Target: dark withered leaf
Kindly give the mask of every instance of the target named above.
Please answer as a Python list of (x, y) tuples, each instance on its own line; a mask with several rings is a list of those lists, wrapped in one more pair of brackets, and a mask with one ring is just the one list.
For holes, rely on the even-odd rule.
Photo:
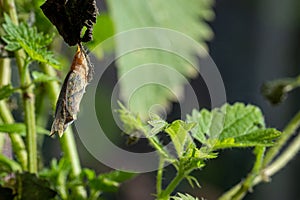
[(11, 188), (8, 188), (0, 186), (0, 195), (1, 193), (0, 198), (0, 200), (7, 200), (14, 199), (15, 194), (14, 196), (13, 191)]
[(33, 174), (26, 172), (22, 174), (17, 174), (17, 178), (18, 184), (16, 185), (21, 186), (21, 188), (17, 190), (21, 193), (22, 199), (22, 200), (43, 199), (50, 199), (54, 198), (57, 194), (55, 191), (50, 188), (50, 183), (46, 180), (39, 178), (34, 174)]
[(285, 79), (281, 79), (264, 83), (261, 88), (261, 92), (263, 95), (271, 104), (276, 105), (284, 101), (286, 97), (288, 92), (290, 91), (291, 85), (293, 83), (293, 79), (287, 78)]
[[(67, 43), (71, 46), (75, 45), (81, 42), (87, 42), (92, 40), (92, 36), (93, 24), (96, 23), (96, 19), (98, 12), (96, 5), (96, 0), (47, 0), (41, 7), (44, 13), (47, 17), (56, 27), (59, 33)], [(85, 25), (86, 29), (87, 28), (82, 38), (81, 36), (81, 31)]]

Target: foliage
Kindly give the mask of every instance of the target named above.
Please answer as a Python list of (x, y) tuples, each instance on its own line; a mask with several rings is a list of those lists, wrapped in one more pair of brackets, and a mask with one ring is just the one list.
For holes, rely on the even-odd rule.
[[(134, 112), (139, 112), (141, 118), (148, 119), (148, 110), (152, 105), (157, 104), (168, 107), (171, 100), (183, 98), (183, 87), (186, 82), (185, 76), (188, 78), (197, 76), (197, 71), (193, 65), (197, 62), (197, 56), (202, 55), (200, 50), (191, 45), (186, 44), (183, 40), (174, 38), (173, 34), (180, 33), (185, 35), (182, 37), (190, 37), (197, 41), (205, 49), (205, 41), (210, 40), (213, 35), (212, 30), (206, 22), (214, 19), (214, 13), (212, 9), (214, 2), (213, 0), (194, 0), (190, 1), (180, 0), (175, 1), (171, 0), (165, 0), (141, 1), (137, 0), (123, 1), (109, 0), (108, 4), (115, 27), (115, 32), (120, 34), (124, 33), (125, 37), (116, 37), (116, 48), (117, 56), (118, 76), (120, 80), (120, 87), (121, 97), (124, 102), (127, 102), (130, 96), (129, 109)], [(136, 87), (149, 82), (158, 84), (145, 85), (136, 89)], [(131, 34), (126, 34), (126, 31), (137, 29)], [(146, 29), (138, 29), (149, 27), (150, 31), (142, 31)], [(156, 28), (165, 28), (160, 30), (156, 29), (152, 31), (151, 27)], [(166, 49), (166, 47), (171, 46), (171, 49)], [(175, 54), (180, 50), (180, 55)], [(164, 45), (171, 43), (173, 45)]]
[(192, 197), (192, 196), (188, 194), (184, 194), (178, 193), (177, 196), (174, 196), (170, 198), (173, 200), (200, 200), (196, 197)]
[(0, 100), (10, 97), (15, 90), (13, 88), (10, 84), (8, 85), (6, 85), (0, 88)]
[[(27, 135), (25, 134), (26, 132), (26, 125), (23, 123), (15, 123), (13, 124), (1, 124), (0, 127), (0, 132), (5, 133), (16, 133), (21, 135), (23, 136)], [(50, 132), (42, 127), (37, 127), (37, 133), (48, 135), (49, 135)]]
[(81, 173), (78, 177), (72, 177), (71, 172), (70, 163), (64, 159), (59, 160), (61, 161), (52, 160), (51, 167), (40, 172), (40, 176), (50, 181), (52, 189), (53, 187), (61, 198), (65, 199), (72, 198), (70, 197), (77, 198), (74, 195), (74, 190), (76, 190), (76, 187), (81, 186), (85, 188), (85, 189), (89, 191), (89, 199), (98, 199), (100, 195), (104, 192), (116, 192), (119, 187), (121, 183), (135, 176), (134, 174), (120, 171), (113, 171), (108, 173), (104, 173), (97, 176), (93, 170), (89, 169), (83, 169)]
[(36, 83), (42, 83), (52, 81), (58, 81), (60, 80), (56, 77), (50, 76), (46, 74), (36, 71), (33, 71), (32, 73), (33, 81)]
[[(140, 84), (140, 80), (166, 84), (175, 94), (158, 85), (146, 86), (136, 91), (128, 105), (119, 104), (118, 114), (123, 124), (125, 133), (136, 139), (144, 135), (152, 147), (157, 150), (160, 163), (158, 167), (156, 179), (156, 198), (162, 200), (171, 199), (196, 200), (200, 198), (178, 192), (174, 197), (178, 185), (185, 179), (193, 187), (200, 187), (199, 179), (190, 174), (194, 171), (209, 166), (207, 160), (218, 159), (223, 149), (252, 148), (255, 159), (252, 170), (242, 181), (220, 197), (221, 200), (232, 199), (241, 199), (257, 184), (266, 180), (287, 164), (299, 151), (300, 136), (291, 137), (300, 126), (300, 112), (291, 120), (282, 133), (276, 129), (267, 127), (262, 112), (257, 106), (240, 103), (226, 104), (219, 108), (194, 110), (184, 120), (180, 119), (168, 122), (151, 112), (147, 122), (148, 115), (145, 111), (156, 102), (167, 107), (176, 95), (182, 99), (183, 86), (186, 78), (191, 78), (198, 74), (192, 63), (197, 60), (197, 56), (203, 56), (202, 52), (185, 44), (180, 39), (173, 44), (175, 48), (180, 50), (185, 60), (169, 52), (158, 51), (157, 49), (146, 49), (124, 55), (117, 60), (121, 97), (126, 101), (135, 87)], [(121, 185), (128, 180), (134, 178), (136, 174), (114, 170), (107, 173), (96, 174), (94, 170), (86, 168), (81, 170), (78, 154), (72, 133), (69, 129), (60, 141), (63, 153), (60, 160), (53, 159), (48, 168), (44, 166), (41, 158), (35, 157), (36, 149), (41, 150), (43, 138), (50, 133), (46, 130), (49, 110), (53, 108), (42, 101), (46, 99), (53, 105), (59, 93), (59, 79), (57, 73), (51, 66), (58, 70), (62, 69), (49, 45), (56, 43), (57, 36), (40, 33), (41, 28), (47, 32), (52, 28), (46, 22), (39, 9), (38, 1), (34, 0), (32, 4), (24, 1), (18, 0), (23, 6), (18, 16), (12, 1), (3, 0), (0, 4), (0, 12), (2, 27), (1, 38), (5, 43), (5, 49), (14, 55), (19, 74), (15, 82), (3, 82), (5, 76), (11, 77), (10, 73), (4, 73), (2, 62), (0, 68), (0, 151), (5, 140), (4, 133), (10, 138), (15, 156), (13, 158), (0, 154), (0, 189), (1, 197), (9, 199), (101, 199), (104, 193), (116, 193)], [(214, 13), (212, 8), (214, 0), (143, 1), (131, 0), (124, 2), (108, 0), (109, 12), (99, 16), (94, 30), (95, 40), (87, 45), (91, 48), (103, 48), (99, 44), (115, 34), (135, 28), (156, 27), (162, 28), (157, 30), (173, 30), (184, 34), (199, 42), (200, 46), (207, 48), (205, 42), (211, 39), (213, 35), (211, 29), (206, 22), (213, 19)], [(124, 53), (130, 40), (131, 47), (136, 47), (141, 43), (150, 43), (157, 44), (168, 39), (169, 35), (150, 34), (149, 37), (132, 35), (128, 38), (111, 42), (96, 55), (101, 58), (104, 52), (114, 52), (118, 55)], [(264, 95), (274, 104), (283, 101), (287, 93), (299, 86), (299, 77), (267, 82), (262, 89)], [(137, 67), (154, 61), (160, 64), (145, 71), (141, 77), (123, 76)], [(24, 104), (18, 109), (22, 111), (22, 117), (18, 118), (13, 115), (13, 108), (9, 107), (7, 99), (15, 99), (17, 93)], [(171, 164), (177, 172), (170, 182), (162, 184), (165, 179), (163, 168), (164, 164)], [(29, 12), (36, 13), (36, 24), (28, 25)], [(162, 137), (168, 138), (172, 145), (165, 148)], [(32, 139), (36, 139), (39, 132), (39, 144), (34, 144)], [(163, 70), (163, 65), (171, 66), (170, 70)], [(287, 148), (283, 148), (290, 139)], [(35, 61), (36, 65), (29, 67)], [(36, 166), (39, 159), (39, 168)]]
[[(217, 150), (228, 148), (253, 147), (265, 147), (272, 146), (281, 134), (281, 132), (271, 128), (265, 128), (263, 116), (259, 108), (252, 105), (245, 105), (241, 103), (236, 103), (233, 105), (225, 104), (220, 108), (216, 108), (210, 112), (205, 109), (199, 111), (193, 110), (192, 115), (188, 115), (186, 121), (178, 120), (168, 123), (157, 116), (153, 114), (154, 120), (147, 122), (153, 126), (152, 130), (146, 129), (147, 125), (142, 123), (139, 117), (133, 114), (121, 104), (119, 112), (126, 131), (130, 131), (141, 130), (148, 139), (150, 143), (161, 155), (160, 155), (164, 162), (171, 162), (177, 171), (177, 175), (169, 185), (157, 195), (159, 199), (167, 199), (182, 179), (186, 179), (193, 187), (194, 183), (199, 186), (197, 179), (189, 174), (194, 170), (204, 168), (206, 160), (216, 158), (218, 154)], [(163, 145), (155, 135), (152, 135), (162, 131), (169, 136), (176, 151), (176, 155), (170, 154), (171, 150), (167, 151), (163, 150)], [(201, 146), (197, 146), (194, 139), (201, 143)], [(254, 154), (259, 158), (260, 154)]]
[(219, 149), (237, 147), (269, 146), (273, 144), (274, 139), (280, 136), (280, 132), (271, 128), (265, 128), (265, 124), (263, 116), (259, 108), (251, 105), (246, 106), (241, 103), (237, 103), (232, 106), (225, 105), (220, 108), (216, 108), (210, 112), (204, 109), (199, 112), (193, 109), (192, 115), (187, 117), (188, 121), (196, 122), (197, 126), (192, 131), (193, 137), (200, 142), (214, 149)]
[[(20, 199), (28, 199), (32, 198), (37, 199), (71, 199), (85, 198), (92, 199), (99, 199), (104, 192), (116, 192), (122, 182), (134, 177), (134, 174), (120, 171), (113, 171), (109, 173), (104, 173), (97, 176), (93, 170), (89, 169), (84, 169), (78, 174), (74, 176), (74, 167), (73, 160), (65, 156), (58, 161), (53, 160), (49, 169), (45, 168), (36, 174), (26, 172), (27, 168), (23, 167), (17, 162), (2, 155), (0, 157), (0, 174), (4, 181), (1, 178), (0, 189), (5, 198), (14, 197)], [(54, 57), (52, 51), (48, 51), (47, 47), (52, 41), (52, 36), (38, 32), (36, 27), (30, 27), (25, 23), (21, 22), (18, 26), (4, 13), (5, 24), (3, 22), (3, 28), (6, 34), (2, 38), (6, 44), (5, 48), (9, 51), (18, 52), (23, 49), (26, 53), (26, 57), (22, 58), (24, 62), (24, 66), (19, 66), (22, 70), (20, 79), (24, 79), (26, 71), (30, 71), (31, 76), (33, 81), (19, 87), (13, 87), (11, 83), (0, 87), (0, 100), (11, 98), (14, 93), (19, 92), (22, 94), (26, 93), (27, 88), (34, 86), (37, 90), (45, 84), (50, 84), (50, 87), (53, 87), (53, 83), (57, 83), (60, 80), (55, 76), (49, 74), (49, 69), (44, 70), (43, 64), (47, 64), (59, 69), (58, 62)], [(14, 143), (15, 135), (27, 137), (27, 133), (28, 125), (26, 121), (23, 123), (17, 123), (12, 120), (5, 120), (6, 123), (0, 124), (0, 133), (8, 133)], [(33, 69), (31, 72), (28, 67), (34, 60), (42, 63), (40, 70)], [(36, 126), (36, 133), (49, 135), (49, 131), (40, 126)], [(77, 155), (76, 148), (68, 146), (68, 151), (72, 151), (73, 155)], [(1, 112), (1, 119), (6, 119), (6, 112)], [(36, 106), (43, 106), (42, 102), (38, 102)], [(87, 192), (81, 193), (80, 194), (80, 188)], [(36, 95), (44, 95), (45, 93), (36, 93)], [(17, 152), (23, 149), (13, 149)], [(19, 142), (23, 143), (22, 138)], [(33, 152), (27, 152), (30, 154)], [(8, 184), (15, 183), (12, 185)], [(36, 185), (36, 187), (31, 186)]]
[(52, 36), (45, 34), (37, 32), (36, 27), (29, 27), (27, 23), (22, 22), (18, 26), (13, 23), (6, 13), (4, 14), (5, 22), (3, 25), (4, 30), (7, 34), (1, 37), (6, 44), (5, 49), (9, 51), (16, 51), (20, 49), (24, 49), (29, 57), (34, 60), (41, 62), (46, 63), (58, 69), (60, 68), (57, 60), (53, 57), (53, 53), (45, 48), (52, 42)]
[(8, 186), (8, 188), (12, 188), (12, 194), (9, 194), (9, 196), (16, 196), (17, 198), (26, 200), (33, 199), (50, 199), (56, 196), (56, 192), (49, 187), (49, 183), (47, 180), (39, 178), (35, 174), (31, 174), (27, 172), (23, 172), (25, 173), (16, 173), (14, 178), (11, 178), (10, 182), (14, 184)]

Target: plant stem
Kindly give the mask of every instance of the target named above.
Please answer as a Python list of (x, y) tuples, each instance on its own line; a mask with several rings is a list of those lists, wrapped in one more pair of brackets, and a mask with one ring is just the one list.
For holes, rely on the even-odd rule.
[[(12, 146), (13, 150), (17, 158), (21, 165), (23, 170), (27, 170), (28, 165), (28, 161), (27, 154), (24, 142), (20, 135), (13, 133), (11, 134), (9, 134), (10, 140), (11, 138)], [(10, 111), (4, 101), (0, 101), (0, 115), (4, 123), (10, 124), (14, 123), (14, 120), (12, 116)]]
[(0, 86), (3, 86), (9, 84), (10, 82), (11, 75), (10, 60), (6, 58), (0, 58)]
[(152, 146), (153, 147), (157, 150), (158, 150), (158, 151), (161, 157), (162, 156), (164, 158), (169, 158), (167, 159), (172, 160), (172, 158), (165, 149), (160, 146), (160, 144), (156, 141), (157, 140), (153, 138), (156, 136), (148, 136), (146, 132), (145, 133), (145, 134), (147, 138), (147, 139), (150, 143)]
[(182, 180), (188, 173), (189, 175), (189, 172), (183, 172), (179, 167), (179, 169), (176, 175), (172, 181), (170, 183), (165, 190), (164, 190), (159, 194), (158, 195), (158, 199), (161, 200), (169, 200), (171, 194)]
[(286, 143), (294, 133), (300, 125), (300, 110), (289, 123), (285, 128), (283, 132), (281, 137), (279, 138), (277, 142), (274, 146), (270, 148), (266, 154), (263, 165), (265, 167), (270, 163), (279, 152)]
[(251, 189), (253, 185), (253, 181), (255, 178), (259, 173), (261, 169), (265, 151), (266, 148), (264, 147), (256, 147), (254, 151), (256, 155), (256, 160), (252, 170), (244, 181), (241, 182), (241, 186), (239, 188), (229, 199), (235, 200), (239, 200), (243, 198), (250, 189), (251, 191)]
[[(33, 86), (28, 87), (26, 86), (31, 85), (31, 80), (29, 70), (26, 63), (24, 62), (26, 58), (24, 51), (19, 50), (15, 52), (15, 56), (19, 72), (20, 80), (25, 74), (24, 81), (21, 80), (21, 88), (25, 88), (21, 91), (23, 92), (22, 98), (23, 96), (23, 102), (25, 119), (26, 129), (26, 139), (28, 154), (28, 168), (29, 172), (33, 173), (37, 173), (37, 153), (36, 130), (35, 107), (35, 97), (33, 91)], [(14, 24), (18, 25), (18, 19), (14, 0), (3, 0), (5, 10), (9, 15), (11, 19)]]
[(156, 193), (159, 194), (161, 193), (162, 185), (163, 172), (164, 166), (164, 160), (162, 156), (160, 154), (159, 159), (159, 163), (156, 179)]
[[(252, 187), (258, 184), (263, 181), (268, 181), (270, 177), (276, 173), (280, 170), (285, 166), (286, 166), (288, 162), (292, 160), (300, 150), (300, 131), (297, 136), (291, 143), (287, 148), (279, 157), (263, 170), (252, 179), (253, 180), (251, 185)], [(243, 187), (244, 181), (243, 181), (230, 189), (230, 190), (223, 194), (219, 199), (220, 200), (230, 200), (235, 199), (232, 197), (242, 197), (240, 192), (242, 187)]]
[[(16, 134), (12, 133), (14, 134), (9, 134), (9, 135), (12, 145), (13, 150), (23, 170), (27, 170), (27, 153), (26, 151), (24, 142), (20, 135)], [(10, 63), (9, 59), (0, 59), (0, 86), (5, 85), (10, 83), (11, 72)], [(14, 119), (4, 100), (0, 101), (0, 116), (3, 122), (9, 124), (14, 123)]]
[(267, 167), (266, 167), (260, 175), (256, 177), (253, 183), (255, 185), (256, 185), (262, 181), (264, 181), (287, 165), (287, 163), (293, 159), (300, 150), (300, 131), (296, 137), (280, 156)]
[[(5, 66), (9, 63), (9, 60), (8, 59), (4, 59), (0, 58), (0, 87), (1, 87), (9, 83), (9, 81), (6, 76), (9, 75), (10, 78), (10, 73), (8, 72), (11, 72), (7, 70), (10, 69)], [(5, 143), (5, 134), (1, 133), (0, 134), (0, 153), (2, 152), (3, 146)], [(1, 123), (3, 123), (1, 119), (0, 122)]]
[(14, 24), (18, 25), (18, 19), (16, 11), (15, 4), (14, 0), (3, 0), (3, 9), (6, 13), (7, 12), (11, 19), (13, 23), (16, 23)]
[(0, 161), (2, 165), (6, 165), (8, 167), (13, 171), (20, 171), (22, 170), (20, 164), (13, 160), (12, 160), (1, 154), (0, 155)]
[[(0, 134), (0, 155), (2, 153), (4, 144), (5, 144), (5, 135), (2, 131)], [(2, 124), (3, 123), (1, 119), (0, 120), (0, 124)]]
[(296, 80), (292, 85), (292, 86), (289, 91), (290, 91), (298, 87), (300, 87), (300, 74), (297, 78), (296, 76)]
[(37, 173), (37, 148), (36, 129), (35, 110), (35, 106), (33, 93), (32, 89), (26, 89), (26, 90), (23, 94), (23, 102), (25, 115), (26, 133), (26, 139), (28, 154), (28, 168), (29, 172), (33, 173)]
[(233, 187), (224, 193), (223, 195), (218, 198), (218, 200), (232, 200), (232, 197), (237, 194), (239, 190), (240, 190), (242, 186), (242, 182), (241, 182), (237, 184)]
[(65, 156), (70, 160), (72, 167), (72, 174), (74, 177), (78, 176), (81, 172), (80, 160), (79, 159), (78, 155), (75, 140), (70, 126), (65, 132), (66, 133), (62, 136), (60, 140)]
[[(67, 128), (64, 135), (60, 139), (61, 146), (63, 151), (66, 158), (71, 164), (71, 168), (72, 176), (74, 177), (78, 176), (81, 172), (81, 167), (79, 157), (77, 151), (75, 140), (71, 128)], [(58, 83), (53, 81), (46, 83), (46, 88), (47, 86), (50, 101), (55, 105), (60, 91), (60, 87)], [(41, 64), (41, 68), (44, 72), (45, 73), (51, 76), (57, 76), (56, 71), (51, 67), (45, 64)], [(79, 195), (83, 197), (86, 197), (86, 193), (83, 187), (77, 187), (75, 192)]]

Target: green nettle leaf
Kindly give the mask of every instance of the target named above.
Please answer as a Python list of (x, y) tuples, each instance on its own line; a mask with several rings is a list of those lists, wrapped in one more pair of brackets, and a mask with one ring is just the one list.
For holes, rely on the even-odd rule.
[[(115, 26), (115, 32), (127, 37), (116, 36), (115, 44), (117, 56), (120, 57), (116, 63), (118, 67), (118, 75), (120, 79), (120, 87), (121, 97), (125, 102), (129, 102), (128, 106), (132, 112), (138, 112), (142, 119), (149, 119), (148, 112), (154, 104), (158, 104), (167, 108), (170, 104), (170, 100), (177, 100), (183, 97), (184, 84), (187, 84), (187, 78), (191, 78), (197, 76), (197, 71), (194, 66), (197, 66), (197, 56), (203, 56), (202, 51), (194, 46), (190, 45), (175, 34), (182, 34), (182, 38), (186, 36), (195, 40), (194, 43), (199, 44), (205, 48), (205, 41), (210, 40), (213, 35), (212, 30), (206, 22), (213, 19), (214, 13), (212, 8), (214, 0), (163, 0), (165, 1), (157, 0), (147, 1), (133, 0), (123, 1), (111, 0), (106, 3), (108, 3), (112, 19)], [(125, 31), (137, 29), (129, 33)], [(151, 28), (145, 27), (154, 27), (155, 31)]]
[(188, 175), (190, 176), (186, 176), (186, 179), (192, 188), (194, 188), (196, 184), (196, 187), (201, 188), (199, 187), (201, 187), (197, 179), (197, 178), (194, 177), (194, 176)]
[(90, 179), (90, 184), (91, 188), (105, 192), (116, 192), (120, 186), (122, 182), (129, 180), (136, 176), (136, 174), (127, 172), (117, 171), (112, 171), (112, 172), (101, 174), (96, 178), (91, 180)]
[(33, 71), (32, 74), (33, 80), (35, 83), (39, 83), (53, 81), (58, 81), (60, 80), (56, 77), (50, 76), (46, 74), (36, 71)]
[(12, 160), (1, 154), (0, 155), (0, 172), (7, 172), (9, 173), (18, 171), (22, 171), (22, 168), (19, 163), (18, 163), (13, 160)]
[(187, 115), (187, 121), (198, 123), (191, 131), (194, 138), (203, 144), (215, 149), (238, 147), (267, 146), (272, 145), (275, 139), (279, 137), (281, 133), (275, 129), (265, 128), (264, 118), (259, 108), (252, 105), (245, 105), (241, 103), (236, 103), (233, 105), (226, 104), (220, 108), (216, 108), (210, 112), (204, 109), (199, 112), (199, 111), (194, 110), (191, 116)]
[(275, 139), (277, 139), (281, 134), (281, 132), (273, 128), (269, 128), (265, 129), (260, 129), (253, 131), (248, 134), (235, 137), (235, 142), (238, 143), (253, 143), (253, 146), (268, 145), (272, 145)]
[(186, 194), (177, 193), (177, 196), (170, 197), (172, 198), (170, 199), (177, 200), (200, 200), (196, 197), (194, 197), (186, 193)]
[(51, 185), (59, 194), (62, 198), (62, 199), (66, 199), (68, 197), (69, 191), (70, 190), (72, 190), (72, 184), (69, 179), (70, 177), (71, 170), (71, 166), (69, 161), (63, 158), (59, 160), (59, 162), (55, 159), (51, 160), (51, 164), (49, 169), (43, 169), (39, 174), (40, 177), (46, 179), (50, 181)]
[(21, 136), (25, 136), (26, 130), (26, 128), (25, 124), (21, 123), (15, 123), (13, 124), (1, 124), (0, 127), (0, 132), (5, 133), (17, 133), (23, 135)]
[(124, 128), (125, 133), (130, 135), (135, 133), (140, 132), (145, 135), (148, 133), (148, 128), (146, 124), (144, 124), (144, 123), (140, 117), (135, 115), (130, 111), (120, 102), (118, 102), (120, 109), (117, 110), (119, 114), (120, 120), (122, 121)]
[(8, 84), (10, 85), (6, 85), (0, 88), (0, 100), (10, 97), (15, 91), (15, 89), (11, 86), (13, 85)]
[(261, 89), (261, 91), (264, 96), (270, 103), (275, 105), (281, 103), (286, 97), (288, 92), (298, 87), (300, 87), (300, 76), (296, 78), (289, 78), (281, 79), (264, 83)]
[(188, 140), (189, 135), (188, 133), (195, 125), (195, 123), (187, 123), (183, 121), (179, 120), (175, 120), (177, 121), (172, 122), (164, 131), (170, 135), (171, 139), (176, 150), (177, 154), (179, 157), (183, 154), (185, 145)]
[(118, 182), (120, 183), (128, 180), (136, 176), (136, 175), (137, 174), (128, 172), (120, 171), (116, 171), (118, 170), (106, 173), (101, 174), (100, 177), (105, 178), (103, 179), (108, 179), (112, 181)]
[[(23, 136), (25, 136), (26, 130), (26, 125), (23, 123), (16, 123), (12, 124), (0, 124), (0, 133), (15, 133), (19, 134)], [(37, 126), (37, 133), (48, 135), (51, 133), (47, 130), (39, 126)]]
[(9, 51), (15, 51), (22, 48), (32, 60), (35, 60), (44, 63), (46, 63), (58, 69), (62, 68), (57, 64), (59, 64), (57, 60), (53, 56), (52, 52), (47, 50), (46, 47), (48, 45), (52, 42), (52, 36), (38, 32), (36, 27), (28, 27), (27, 23), (21, 22), (18, 26), (13, 23), (7, 14), (4, 15), (5, 21), (4, 25), (3, 23), (3, 28), (6, 34), (1, 37), (6, 44), (5, 49)]
[(271, 146), (274, 144), (274, 140), (278, 138), (281, 134), (281, 132), (275, 129), (271, 128), (267, 129), (256, 130), (245, 135), (240, 136), (233, 138), (228, 138), (220, 141), (216, 141), (214, 144), (214, 149), (220, 149), (237, 147), (241, 147), (262, 146)]
[(164, 120), (160, 118), (161, 117), (155, 114), (156, 113), (151, 113), (151, 117), (150, 115), (151, 120), (147, 122), (152, 126), (151, 132), (150, 130), (151, 135), (154, 135), (160, 132), (165, 130), (165, 129), (168, 125), (168, 123)]

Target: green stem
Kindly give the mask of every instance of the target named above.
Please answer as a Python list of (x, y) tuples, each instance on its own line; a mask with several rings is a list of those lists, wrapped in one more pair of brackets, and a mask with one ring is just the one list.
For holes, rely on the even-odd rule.
[(164, 160), (162, 156), (160, 155), (159, 159), (159, 163), (156, 179), (156, 193), (159, 194), (161, 193), (162, 185), (163, 172), (164, 166)]
[(20, 164), (13, 160), (12, 160), (5, 156), (1, 154), (0, 155), (0, 161), (2, 165), (3, 166), (8, 167), (13, 171), (22, 171)]
[(158, 195), (158, 199), (161, 200), (169, 200), (171, 194), (175, 189), (178, 185), (189, 172), (184, 172), (180, 169), (179, 169), (176, 175), (172, 181), (170, 183), (165, 190), (164, 190), (159, 194)]
[[(81, 172), (81, 167), (79, 157), (77, 151), (76, 145), (72, 130), (68, 128), (65, 133), (60, 139), (60, 144), (61, 142), (62, 149), (67, 160), (69, 160), (71, 164), (71, 172), (73, 177), (74, 177), (78, 176)], [(49, 98), (53, 105), (55, 105), (60, 91), (60, 87), (58, 83), (53, 81), (45, 83), (48, 90)], [(45, 64), (41, 64), (41, 67), (44, 72), (45, 73), (51, 76), (57, 76), (56, 71), (51, 67)], [(79, 195), (83, 197), (86, 197), (86, 192), (85, 192), (83, 187), (77, 187), (75, 192)]]
[[(263, 181), (268, 181), (270, 177), (286, 166), (288, 162), (292, 160), (300, 150), (300, 131), (297, 136), (289, 145), (285, 150), (284, 152), (280, 154), (280, 156), (252, 179), (251, 187), (252, 185), (252, 187), (258, 184)], [(243, 181), (230, 189), (230, 190), (223, 194), (219, 199), (220, 200), (230, 200), (235, 199), (232, 197), (243, 197), (241, 192), (240, 194), (240, 192), (242, 189), (244, 182), (245, 181)]]
[[(11, 68), (7, 68), (6, 65), (9, 64), (9, 60), (8, 59), (4, 59), (0, 58), (0, 87), (1, 87), (8, 84), (9, 82), (9, 80), (7, 76), (8, 74), (10, 78), (10, 70), (7, 70)], [(0, 134), (0, 153), (2, 152), (3, 146), (5, 143), (5, 134), (1, 133)], [(0, 122), (1, 123), (3, 123), (1, 119)]]
[[(37, 173), (37, 148), (36, 135), (35, 102), (35, 97), (33, 91), (33, 87), (26, 87), (24, 86), (31, 85), (31, 80), (29, 70), (27, 66), (28, 63), (25, 63), (26, 58), (25, 54), (23, 50), (19, 50), (15, 52), (15, 56), (19, 72), (20, 79), (23, 79), (23, 75), (25, 80), (21, 80), (21, 88), (25, 87), (23, 91), (23, 102), (25, 119), (26, 129), (26, 141), (28, 153), (28, 168), (29, 172), (33, 173)], [(3, 0), (5, 10), (9, 15), (11, 19), (14, 24), (18, 25), (18, 19), (14, 0)]]
[(76, 146), (75, 140), (71, 129), (70, 127), (64, 132), (66, 133), (62, 136), (60, 140), (62, 147), (62, 149), (65, 155), (71, 163), (72, 169), (72, 174), (74, 177), (78, 176), (81, 172), (80, 160), (79, 159)]
[(266, 167), (274, 158), (279, 152), (286, 143), (294, 133), (300, 125), (300, 110), (289, 123), (285, 128), (282, 134), (282, 135), (274, 146), (270, 148), (266, 154), (263, 164), (264, 167)]
[(240, 184), (237, 184), (229, 190), (224, 193), (223, 195), (218, 198), (218, 200), (232, 200), (232, 197), (237, 194), (239, 190), (240, 190), (242, 186), (242, 182), (238, 183)]
[(297, 88), (298, 87), (300, 87), (300, 74), (297, 78), (296, 76), (296, 81), (292, 83), (291, 89), (290, 87), (288, 91), (290, 91)]
[(146, 135), (147, 138), (151, 145), (157, 150), (158, 150), (158, 151), (161, 157), (162, 156), (164, 158), (168, 158), (170, 162), (171, 160), (172, 162), (173, 157), (172, 159), (171, 157), (168, 153), (168, 151), (167, 153), (163, 147), (161, 147), (161, 146), (157, 141), (157, 140), (153, 138), (156, 136), (150, 136), (150, 137)]
[[(23, 170), (27, 170), (27, 153), (26, 151), (24, 142), (20, 135), (16, 134), (9, 134), (9, 135), (12, 145), (13, 150)], [(5, 85), (10, 83), (11, 71), (10, 63), (9, 59), (0, 59), (0, 86)], [(0, 116), (3, 122), (6, 123), (14, 123), (14, 119), (9, 109), (4, 100), (3, 100), (1, 101), (0, 102)]]
[(297, 136), (293, 140), (290, 144), (280, 156), (267, 167), (266, 167), (260, 175), (256, 177), (256, 178), (254, 181), (254, 185), (256, 185), (262, 181), (268, 180), (269, 178), (280, 170), (287, 165), (287, 163), (293, 159), (297, 154), (300, 150), (300, 131)]
[[(2, 132), (0, 132), (0, 155), (2, 153), (4, 144), (5, 144), (5, 134)], [(2, 124), (3, 123), (0, 117), (0, 124)]]
[(3, 10), (8, 13), (8, 14), (10, 17), (13, 23), (14, 22), (17, 26), (18, 24), (18, 19), (16, 11), (15, 4), (14, 0), (3, 0)]
[[(254, 151), (256, 156), (256, 160), (252, 170), (244, 181), (241, 182), (240, 185), (239, 189), (234, 192), (236, 193), (232, 194), (231, 192), (227, 193), (225, 193), (225, 199), (239, 200), (243, 198), (252, 187), (253, 186), (253, 182), (255, 178), (259, 173), (262, 167), (263, 160), (266, 147), (256, 147)], [(233, 196), (230, 196), (226, 197), (226, 195), (230, 195), (229, 194)]]
[[(23, 170), (27, 170), (28, 165), (28, 161), (27, 154), (24, 142), (20, 135), (13, 133), (14, 134), (9, 134), (10, 140), (11, 138), (12, 146), (13, 150), (17, 158), (17, 159), (22, 167)], [(5, 102), (4, 101), (0, 101), (0, 115), (4, 123), (10, 124), (14, 123), (14, 120), (12, 115)]]
[(9, 84), (10, 82), (11, 75), (10, 60), (6, 58), (0, 58), (0, 86), (3, 86)]
[(23, 94), (23, 102), (25, 115), (26, 133), (26, 140), (28, 155), (28, 168), (29, 172), (33, 173), (37, 173), (37, 145), (36, 130), (35, 109), (34, 97), (32, 89), (28, 89), (30, 90), (26, 90)]

